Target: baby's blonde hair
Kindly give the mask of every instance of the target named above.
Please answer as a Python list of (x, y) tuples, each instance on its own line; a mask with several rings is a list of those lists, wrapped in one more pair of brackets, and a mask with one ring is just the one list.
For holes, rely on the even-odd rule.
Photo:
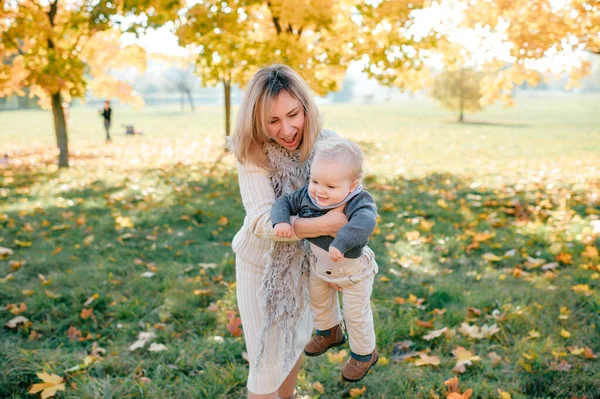
[(313, 162), (324, 161), (342, 161), (348, 165), (351, 179), (354, 181), (362, 182), (364, 172), (363, 167), (363, 151), (357, 143), (347, 139), (338, 137), (318, 141), (315, 147), (315, 152)]

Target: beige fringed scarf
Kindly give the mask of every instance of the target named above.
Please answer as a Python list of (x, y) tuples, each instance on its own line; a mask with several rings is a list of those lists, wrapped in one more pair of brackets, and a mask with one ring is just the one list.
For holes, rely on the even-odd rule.
[[(271, 356), (284, 356), (289, 366), (294, 364), (296, 360), (294, 351), (299, 331), (301, 318), (308, 306), (308, 274), (314, 258), (306, 240), (302, 240), (294, 242), (273, 242), (271, 249), (267, 255), (266, 271), (263, 276), (259, 293), (262, 309), (265, 316), (265, 324), (261, 333), (259, 351), (256, 361), (257, 369), (262, 359), (269, 363)], [(276, 198), (294, 191), (308, 183), (313, 153), (307, 161), (299, 165), (299, 152), (290, 152), (276, 143), (268, 142), (264, 147), (268, 161), (275, 169), (269, 174)], [(335, 135), (332, 131), (323, 130), (319, 137), (319, 141)]]

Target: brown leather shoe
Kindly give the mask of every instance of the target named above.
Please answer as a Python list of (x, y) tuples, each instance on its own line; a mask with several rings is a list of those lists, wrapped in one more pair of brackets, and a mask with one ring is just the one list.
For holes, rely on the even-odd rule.
[(362, 380), (371, 368), (377, 363), (378, 359), (378, 355), (377, 350), (374, 350), (369, 359), (369, 355), (361, 356), (362, 355), (357, 355), (351, 352), (351, 356), (345, 364), (342, 370), (342, 376), (345, 381), (352, 382), (356, 382)]
[(343, 345), (347, 341), (341, 323), (327, 330), (316, 330), (316, 334), (305, 347), (304, 351), (306, 355), (312, 357), (321, 355), (331, 348)]

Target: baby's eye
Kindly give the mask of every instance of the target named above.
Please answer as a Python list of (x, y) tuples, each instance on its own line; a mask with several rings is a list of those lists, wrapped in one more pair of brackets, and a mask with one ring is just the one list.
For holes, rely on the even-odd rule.
[(329, 185), (328, 188), (333, 189), (335, 189), (337, 187)]
[(294, 117), (299, 114), (297, 113), (293, 113), (295, 114), (290, 115), (290, 117)]

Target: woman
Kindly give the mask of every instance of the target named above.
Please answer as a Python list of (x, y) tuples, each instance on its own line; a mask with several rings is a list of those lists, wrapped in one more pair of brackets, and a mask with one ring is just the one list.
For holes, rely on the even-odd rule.
[(291, 68), (281, 65), (273, 65), (259, 70), (249, 83), (239, 110), (236, 128), (232, 142), (232, 149), (237, 159), (240, 190), (246, 214), (243, 226), (233, 239), (232, 247), (236, 255), (236, 275), (237, 297), (249, 359), (250, 369), (247, 385), (249, 399), (296, 398), (295, 386), (299, 371), (301, 354), (312, 333), (312, 321), (307, 299), (308, 271), (313, 260), (304, 238), (335, 234), (348, 221), (342, 212), (330, 212), (318, 218), (293, 218), (294, 236), (290, 238), (280, 238), (275, 235), (270, 219), (271, 206), (278, 197), (304, 186), (308, 181), (313, 146), (319, 140), (335, 134), (321, 128), (320, 116), (306, 82)]

